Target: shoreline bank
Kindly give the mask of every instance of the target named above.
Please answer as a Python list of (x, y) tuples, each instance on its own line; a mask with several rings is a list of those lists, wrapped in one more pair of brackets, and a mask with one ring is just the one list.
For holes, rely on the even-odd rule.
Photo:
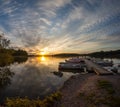
[[(100, 76), (93, 74), (77, 74), (79, 75), (72, 76), (65, 82), (63, 86), (60, 90), (62, 97), (60, 103), (56, 106), (59, 107), (93, 107), (119, 107), (120, 105), (120, 88), (119, 83), (120, 79), (120, 75), (114, 75), (104, 76)], [(101, 86), (101, 89), (98, 85), (101, 85), (101, 83), (106, 86)], [(100, 80), (100, 84), (99, 83)]]
[(72, 76), (67, 80), (59, 90), (47, 97), (43, 100), (38, 99), (34, 100), (30, 100), (29, 98), (13, 98), (7, 99), (4, 107), (14, 107), (22, 105), (24, 107), (26, 107), (26, 105), (30, 107), (36, 107), (40, 106), (45, 107), (120, 107), (120, 88), (119, 83), (120, 79), (120, 75), (115, 75), (103, 76), (99, 76), (93, 73), (88, 73), (84, 74), (80, 74)]

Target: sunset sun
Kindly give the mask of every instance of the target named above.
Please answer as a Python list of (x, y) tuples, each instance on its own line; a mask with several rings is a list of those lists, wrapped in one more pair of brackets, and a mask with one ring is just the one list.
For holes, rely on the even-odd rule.
[(48, 48), (46, 47), (47, 48), (43, 48), (40, 53), (40, 55), (44, 55), (48, 54)]

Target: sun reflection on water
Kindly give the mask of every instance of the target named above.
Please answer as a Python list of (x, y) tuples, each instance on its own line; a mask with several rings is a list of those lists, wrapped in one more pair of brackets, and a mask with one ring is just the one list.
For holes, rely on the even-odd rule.
[(45, 56), (40, 56), (42, 57), (38, 57), (39, 64), (40, 63), (46, 65), (50, 64), (49, 63), (49, 58), (48, 58)]
[(40, 57), (41, 62), (42, 61), (46, 61), (46, 60), (45, 56), (41, 56), (43, 57)]
[[(39, 56), (41, 57), (37, 57), (35, 64), (38, 64), (40, 67), (41, 65), (41, 64), (49, 67), (50, 68), (55, 68), (57, 71), (57, 69), (59, 62), (62, 62), (64, 60), (62, 59), (52, 57), (44, 56)], [(36, 63), (36, 62), (37, 62), (38, 63)]]

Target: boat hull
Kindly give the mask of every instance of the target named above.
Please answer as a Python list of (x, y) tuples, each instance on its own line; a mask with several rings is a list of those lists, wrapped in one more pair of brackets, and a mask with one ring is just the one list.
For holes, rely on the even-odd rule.
[(63, 63), (65, 62), (59, 64), (59, 68), (57, 69), (62, 70), (66, 70), (64, 69), (71, 70), (84, 70), (85, 66), (85, 65), (78, 64), (72, 63)]

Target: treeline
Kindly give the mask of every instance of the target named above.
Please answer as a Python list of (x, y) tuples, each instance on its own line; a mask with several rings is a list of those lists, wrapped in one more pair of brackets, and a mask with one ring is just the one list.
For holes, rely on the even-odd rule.
[(113, 50), (109, 51), (105, 51), (95, 52), (87, 54), (83, 54), (71, 53), (62, 53), (53, 55), (51, 56), (58, 57), (73, 57), (82, 56), (80, 57), (88, 56), (93, 57), (106, 58), (120, 58), (120, 50), (111, 51)]
[(101, 57), (102, 58), (106, 57), (113, 58), (120, 58), (120, 50), (111, 51), (113, 50), (109, 51), (104, 51), (96, 52), (88, 54), (86, 54), (86, 56), (97, 57)]
[(5, 35), (3, 34), (1, 34), (0, 37), (0, 66), (3, 66), (11, 64), (9, 63), (18, 62), (19, 63), (25, 61), (26, 60), (28, 55), (26, 51), (19, 49), (17, 50), (10, 47), (10, 40), (9, 40), (3, 36)]
[(0, 49), (0, 54), (8, 54), (14, 56), (28, 56), (27, 52), (23, 50), (19, 49), (18, 50), (10, 49)]
[(14, 50), (12, 55), (15, 56), (28, 56), (27, 52), (23, 50), (19, 50), (21, 49), (17, 50)]
[(10, 40), (9, 40), (3, 36), (5, 35), (3, 34), (1, 34), (0, 37), (0, 54), (8, 54), (14, 56), (27, 56), (28, 55), (26, 51), (19, 49), (18, 50), (12, 49), (10, 47)]
[(51, 56), (58, 57), (71, 57), (80, 56), (80, 54), (74, 53), (63, 53), (59, 54), (55, 54)]

